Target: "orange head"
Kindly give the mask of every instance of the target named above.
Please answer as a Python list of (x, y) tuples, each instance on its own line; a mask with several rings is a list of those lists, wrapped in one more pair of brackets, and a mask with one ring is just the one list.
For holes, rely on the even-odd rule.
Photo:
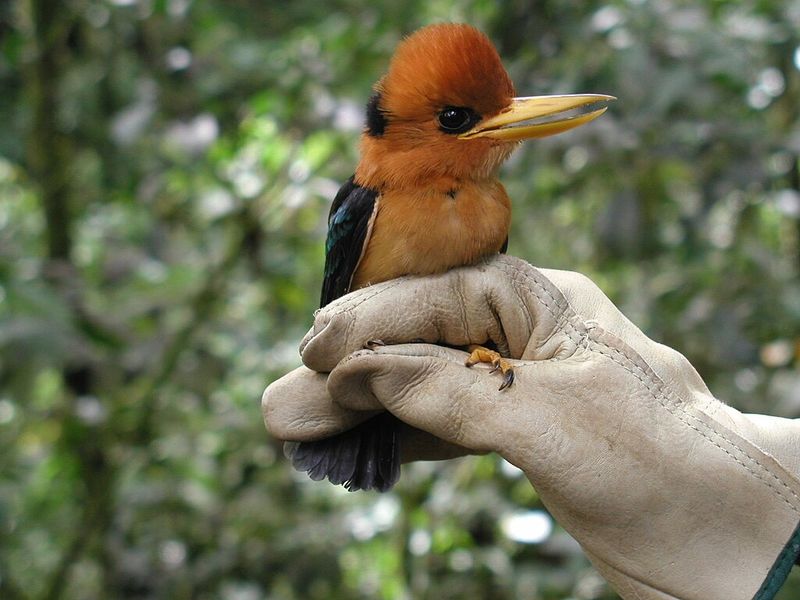
[(550, 96), (515, 99), (513, 84), (490, 40), (475, 28), (462, 24), (439, 24), (422, 28), (404, 40), (397, 48), (387, 73), (378, 83), (367, 107), (367, 126), (362, 137), (362, 156), (356, 175), (360, 184), (375, 188), (416, 186), (440, 178), (460, 180), (479, 180), (491, 177), (522, 139), (554, 134), (587, 122), (603, 112), (604, 108), (580, 116), (527, 124), (522, 122), (561, 113), (612, 97), (595, 95)]

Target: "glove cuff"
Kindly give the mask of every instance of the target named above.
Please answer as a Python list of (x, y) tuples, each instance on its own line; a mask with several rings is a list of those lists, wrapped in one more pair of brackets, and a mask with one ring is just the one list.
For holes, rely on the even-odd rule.
[(798, 524), (782, 551), (777, 558), (773, 566), (764, 582), (754, 598), (754, 600), (772, 600), (785, 582), (792, 568), (796, 564), (800, 564), (800, 524)]

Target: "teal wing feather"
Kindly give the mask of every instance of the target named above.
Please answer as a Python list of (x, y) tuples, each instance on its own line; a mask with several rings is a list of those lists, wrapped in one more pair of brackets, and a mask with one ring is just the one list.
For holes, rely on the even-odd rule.
[[(285, 449), (295, 468), (306, 472), (314, 480), (328, 479), (331, 483), (343, 485), (349, 490), (371, 490), (388, 491), (400, 476), (399, 423), (391, 414), (385, 412), (371, 418), (349, 430), (328, 438), (311, 442), (287, 443)], [(321, 307), (350, 292), (353, 276), (363, 255), (377, 210), (379, 192), (358, 185), (352, 176), (338, 192), (329, 213), (324, 276), (321, 298)]]
[(361, 258), (375, 213), (378, 196), (378, 191), (355, 184), (353, 176), (340, 188), (332, 205), (328, 221), (328, 232), (326, 242), (326, 259), (320, 305), (324, 306), (349, 292), (353, 275)]

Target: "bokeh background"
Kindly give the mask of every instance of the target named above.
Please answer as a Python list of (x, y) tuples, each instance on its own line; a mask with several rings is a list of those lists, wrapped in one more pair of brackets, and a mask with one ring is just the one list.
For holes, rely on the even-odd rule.
[[(259, 402), (264, 386), (300, 363), (296, 348), (318, 303), (327, 212), (333, 195), (354, 168), (365, 100), (401, 37), (422, 25), (443, 20), (472, 22), (493, 38), (521, 94), (600, 92), (620, 97), (603, 118), (570, 134), (525, 145), (504, 168), (502, 177), (515, 204), (509, 252), (542, 266), (579, 270), (592, 277), (645, 333), (686, 353), (718, 397), (744, 410), (800, 417), (800, 1), (565, 0), (496, 2), (488, 0), (291, 0), (9, 0), (0, 6), (0, 598), (383, 599), (615, 599), (572, 539), (556, 525), (520, 472), (494, 456), (407, 467), (395, 493), (351, 494), (295, 473), (262, 425)], [(800, 587), (796, 573), (781, 598), (798, 598)]]

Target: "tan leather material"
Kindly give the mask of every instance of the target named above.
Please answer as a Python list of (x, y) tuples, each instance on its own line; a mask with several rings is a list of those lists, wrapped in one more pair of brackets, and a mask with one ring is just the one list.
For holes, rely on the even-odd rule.
[[(800, 426), (797, 421), (741, 413), (715, 399), (687, 360), (680, 353), (650, 340), (618, 311), (592, 282), (578, 273), (537, 269), (513, 257), (499, 256), (481, 264), (432, 277), (398, 279), (354, 292), (320, 311), (301, 348), (305, 367), (267, 388), (263, 400), (266, 427), (289, 440), (330, 434), (338, 422), (342, 430), (366, 411), (387, 409), (411, 426), (445, 440), (451, 457), (461, 446), (473, 452), (496, 451), (524, 471), (555, 518), (579, 541), (598, 569), (625, 598), (752, 599), (800, 519)], [(498, 392), (499, 376), (483, 366), (464, 367), (465, 352), (432, 344), (460, 346), (490, 341), (514, 360), (516, 379), (512, 387)], [(388, 345), (363, 350), (365, 341), (379, 338)], [(330, 372), (324, 392), (315, 371)]]

